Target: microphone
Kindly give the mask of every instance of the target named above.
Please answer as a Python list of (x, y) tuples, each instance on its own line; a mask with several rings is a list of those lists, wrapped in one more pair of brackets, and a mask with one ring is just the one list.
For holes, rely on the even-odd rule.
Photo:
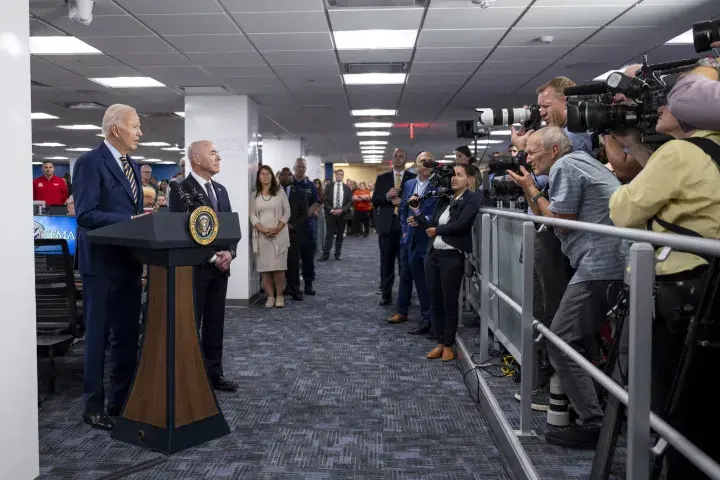
[(183, 187), (180, 181), (173, 179), (169, 182), (169, 186), (172, 192), (178, 196), (185, 207), (186, 211), (189, 212), (193, 209), (194, 204), (193, 200), (190, 194)]
[(608, 92), (605, 82), (595, 82), (584, 85), (581, 85), (573, 87), (569, 87), (564, 90), (564, 96), (580, 96), (589, 95), (604, 94)]

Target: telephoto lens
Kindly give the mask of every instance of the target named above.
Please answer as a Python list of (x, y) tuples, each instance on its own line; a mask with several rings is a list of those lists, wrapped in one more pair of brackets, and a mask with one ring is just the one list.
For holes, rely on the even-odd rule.
[(699, 22), (693, 25), (693, 33), (694, 45), (696, 52), (700, 53), (708, 51), (712, 49), (712, 43), (720, 42), (720, 20), (716, 20), (714, 21), (709, 21)]

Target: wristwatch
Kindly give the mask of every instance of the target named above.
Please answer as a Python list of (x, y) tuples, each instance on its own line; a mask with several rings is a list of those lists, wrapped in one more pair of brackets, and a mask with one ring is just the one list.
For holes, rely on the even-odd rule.
[(534, 203), (538, 203), (537, 202), (540, 198), (544, 198), (544, 194), (541, 192), (539, 192), (539, 193), (532, 197), (531, 201)]
[(235, 259), (237, 255), (235, 250), (230, 250), (230, 252), (232, 259)]

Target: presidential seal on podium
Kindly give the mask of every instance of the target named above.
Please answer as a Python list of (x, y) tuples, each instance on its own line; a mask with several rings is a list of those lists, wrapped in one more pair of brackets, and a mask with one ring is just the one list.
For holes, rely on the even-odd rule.
[(216, 212), (211, 208), (207, 206), (202, 206), (195, 209), (191, 214), (189, 220), (189, 232), (194, 242), (200, 245), (205, 246), (213, 242), (218, 234), (219, 226), (218, 218)]

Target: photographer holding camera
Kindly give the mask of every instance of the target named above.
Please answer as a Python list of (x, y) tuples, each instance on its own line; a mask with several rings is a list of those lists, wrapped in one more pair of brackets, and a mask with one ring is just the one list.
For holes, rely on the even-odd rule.
[[(508, 170), (508, 175), (523, 189), (535, 214), (548, 217), (570, 219), (599, 224), (611, 225), (608, 203), (611, 195), (619, 186), (617, 178), (603, 165), (584, 151), (574, 151), (571, 141), (561, 128), (550, 126), (541, 129), (531, 135), (527, 143), (528, 160), (533, 166), (535, 174), (549, 174), (549, 198), (537, 189), (531, 176), (523, 166), (518, 174)], [(582, 231), (555, 229), (555, 233), (574, 271), (550, 325), (553, 332), (588, 359), (596, 344), (596, 338), (605, 322), (608, 305), (607, 292), (609, 287), (624, 277), (624, 259), (621, 253), (622, 240)], [(547, 348), (550, 361), (579, 417), (580, 424), (568, 430), (546, 433), (547, 443), (573, 448), (594, 449), (597, 445), (603, 417), (592, 377), (549, 342)]]
[[(687, 344), (688, 326), (698, 307), (704, 286), (708, 280), (708, 259), (689, 253), (660, 248), (657, 252), (655, 309), (652, 346), (652, 395), (654, 408), (677, 430), (716, 461), (720, 460), (720, 446), (715, 433), (720, 426), (720, 415), (714, 395), (708, 393), (708, 382), (720, 376), (720, 349), (696, 346), (694, 339)], [(617, 226), (630, 227), (716, 239), (720, 237), (720, 131), (697, 130), (676, 119), (668, 107), (662, 106), (656, 128), (657, 132), (675, 138), (657, 149), (648, 159), (643, 169), (632, 182), (619, 188), (610, 199), (610, 217)], [(667, 479), (684, 479), (707, 478), (682, 455), (670, 448), (667, 458)], [(687, 113), (695, 119), (707, 119), (717, 114), (718, 104), (706, 104), (697, 105), (697, 111)], [(675, 379), (683, 358), (686, 344), (695, 350), (685, 378)], [(628, 148), (640, 150), (639, 133), (631, 131), (622, 138)], [(684, 382), (671, 402), (669, 397), (674, 381)], [(711, 342), (718, 338), (701, 338)]]

